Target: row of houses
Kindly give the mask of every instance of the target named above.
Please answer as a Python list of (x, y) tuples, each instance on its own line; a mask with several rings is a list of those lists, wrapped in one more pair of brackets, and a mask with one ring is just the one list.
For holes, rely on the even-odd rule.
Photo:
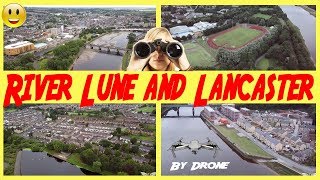
[(221, 113), (227, 117), (231, 120), (235, 122), (239, 119), (240, 115), (241, 114), (239, 110), (234, 107), (234, 104), (225, 104), (221, 105)]

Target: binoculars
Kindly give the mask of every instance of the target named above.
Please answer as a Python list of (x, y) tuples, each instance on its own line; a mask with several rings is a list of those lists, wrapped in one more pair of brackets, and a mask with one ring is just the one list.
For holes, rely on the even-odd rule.
[(183, 52), (183, 49), (180, 44), (179, 44), (175, 42), (164, 42), (160, 40), (162, 39), (157, 39), (153, 41), (155, 42), (148, 42), (150, 43), (144, 42), (138, 42), (134, 47), (134, 52), (137, 57), (141, 59), (147, 58), (147, 57), (157, 49), (157, 47), (160, 47), (160, 50), (168, 56), (169, 58), (174, 59), (179, 59), (181, 56)]

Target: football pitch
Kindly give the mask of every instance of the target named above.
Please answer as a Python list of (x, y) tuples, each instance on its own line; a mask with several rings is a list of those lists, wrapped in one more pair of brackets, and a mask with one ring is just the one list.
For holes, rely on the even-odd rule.
[(259, 36), (264, 32), (258, 30), (242, 27), (237, 27), (239, 28), (232, 29), (232, 30), (225, 33), (221, 34), (217, 36), (212, 39), (213, 43), (221, 47), (222, 46), (228, 48), (239, 48), (245, 45)]
[(203, 47), (197, 42), (195, 41), (191, 42), (187, 42), (183, 44), (185, 49), (188, 60), (193, 67), (197, 66), (198, 67), (212, 67), (215, 63), (214, 57)]

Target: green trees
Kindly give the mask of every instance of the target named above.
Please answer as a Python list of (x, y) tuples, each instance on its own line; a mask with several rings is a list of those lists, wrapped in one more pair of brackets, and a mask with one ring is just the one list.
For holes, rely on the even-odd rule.
[(98, 157), (97, 156), (93, 151), (92, 149), (87, 149), (83, 151), (80, 154), (81, 160), (85, 163), (89, 165), (93, 165), (93, 162), (97, 161)]
[(131, 175), (139, 174), (138, 168), (139, 166), (139, 164), (131, 159), (129, 160), (127, 160), (122, 163), (121, 169), (128, 174)]
[(130, 150), (131, 153), (138, 154), (139, 152), (139, 146), (135, 145), (136, 146), (132, 146)]
[(64, 143), (58, 140), (55, 140), (52, 142), (53, 146), (53, 150), (58, 151), (56, 152), (61, 152), (64, 148)]
[(109, 147), (111, 144), (111, 142), (105, 139), (104, 139), (100, 141), (99, 144), (100, 145), (104, 147)]
[(92, 166), (95, 172), (101, 173), (101, 169), (102, 165), (100, 161), (95, 161), (94, 163), (93, 161), (93, 166)]
[(133, 45), (136, 41), (136, 34), (132, 33), (130, 33), (127, 37), (128, 40), (127, 49), (132, 49)]
[(286, 69), (293, 70), (299, 69), (304, 70), (309, 70), (316, 69), (312, 61), (308, 50), (304, 42), (304, 40), (298, 28), (292, 24), (292, 22), (288, 20), (285, 25), (282, 26), (281, 32), (278, 39), (277, 44), (273, 45), (267, 52), (265, 56), (266, 58), (275, 59), (278, 64), (282, 66)]
[(66, 43), (57, 47), (53, 50), (54, 57), (53, 58), (48, 60), (46, 69), (55, 70), (66, 70), (70, 67), (74, 60), (74, 56), (78, 54), (80, 50), (81, 47), (84, 46), (84, 41), (82, 40), (74, 40)]
[(134, 137), (130, 139), (130, 141), (132, 144), (136, 144), (137, 142), (137, 138)]
[(33, 62), (36, 58), (33, 53), (28, 53), (24, 55), (23, 55), (16, 59), (12, 61), (4, 61), (4, 70), (34, 70), (33, 63)]

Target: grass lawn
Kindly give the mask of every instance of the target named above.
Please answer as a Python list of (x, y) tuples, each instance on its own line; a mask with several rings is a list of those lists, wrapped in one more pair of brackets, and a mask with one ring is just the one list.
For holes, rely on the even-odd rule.
[(271, 60), (266, 58), (262, 58), (258, 63), (257, 65), (257, 69), (262, 70), (267, 70), (270, 66), (272, 63), (272, 61)]
[(202, 46), (195, 42), (187, 42), (183, 44), (185, 49), (188, 60), (190, 62), (191, 66), (205, 67), (209, 67), (213, 66), (213, 59), (212, 55), (205, 50)]
[(156, 125), (154, 124), (145, 124), (144, 123), (143, 128), (150, 131), (154, 131), (155, 133), (156, 129)]
[(19, 110), (15, 108), (5, 108), (5, 110), (3, 111), (8, 112), (13, 112)]
[(222, 46), (230, 48), (235, 48), (240, 47), (260, 35), (262, 32), (258, 30), (241, 27), (237, 27), (239, 28), (233, 29), (233, 30), (220, 35), (215, 38), (214, 43), (220, 46)]
[(279, 163), (275, 162), (264, 162), (264, 164), (274, 171), (280, 175), (300, 175), (300, 174), (286, 167)]
[(146, 113), (150, 113), (154, 110), (155, 110), (156, 107), (148, 106), (139, 108), (138, 109), (137, 111), (140, 111)]
[(264, 8), (259, 8), (260, 12), (261, 11), (273, 10), (273, 8), (262, 7)]
[(155, 141), (155, 137), (146, 135), (129, 135), (130, 138), (136, 138), (137, 140), (144, 141), (149, 141), (154, 142)]
[(259, 147), (246, 137), (241, 137), (237, 135), (238, 131), (234, 129), (229, 129), (223, 126), (215, 126), (217, 130), (225, 136), (240, 149), (244, 152), (248, 153), (247, 154), (256, 156), (268, 158), (272, 158), (274, 156), (269, 155), (269, 154)]
[(68, 115), (83, 116), (87, 116), (90, 114), (87, 112), (81, 112), (79, 115), (78, 112), (68, 112)]
[(261, 60), (257, 63), (256, 68), (260, 70), (268, 70), (268, 68), (277, 69), (281, 70), (282, 68), (283, 67), (279, 67), (275, 62), (273, 59), (268, 59), (264, 57), (265, 58), (259, 59)]
[(271, 18), (271, 16), (266, 14), (258, 13), (256, 14), (254, 14), (253, 17), (255, 17), (262, 18), (266, 20)]
[(208, 44), (207, 41), (202, 39), (203, 38), (199, 38), (195, 40), (197, 41), (197, 43), (203, 47), (206, 51), (210, 53), (212, 57), (216, 58), (216, 56), (218, 52), (218, 50), (216, 49), (211, 48)]
[(124, 56), (123, 54), (122, 63), (122, 70), (126, 71), (124, 70), (126, 70), (130, 60), (131, 56), (131, 51), (127, 51), (129, 52), (125, 52)]

